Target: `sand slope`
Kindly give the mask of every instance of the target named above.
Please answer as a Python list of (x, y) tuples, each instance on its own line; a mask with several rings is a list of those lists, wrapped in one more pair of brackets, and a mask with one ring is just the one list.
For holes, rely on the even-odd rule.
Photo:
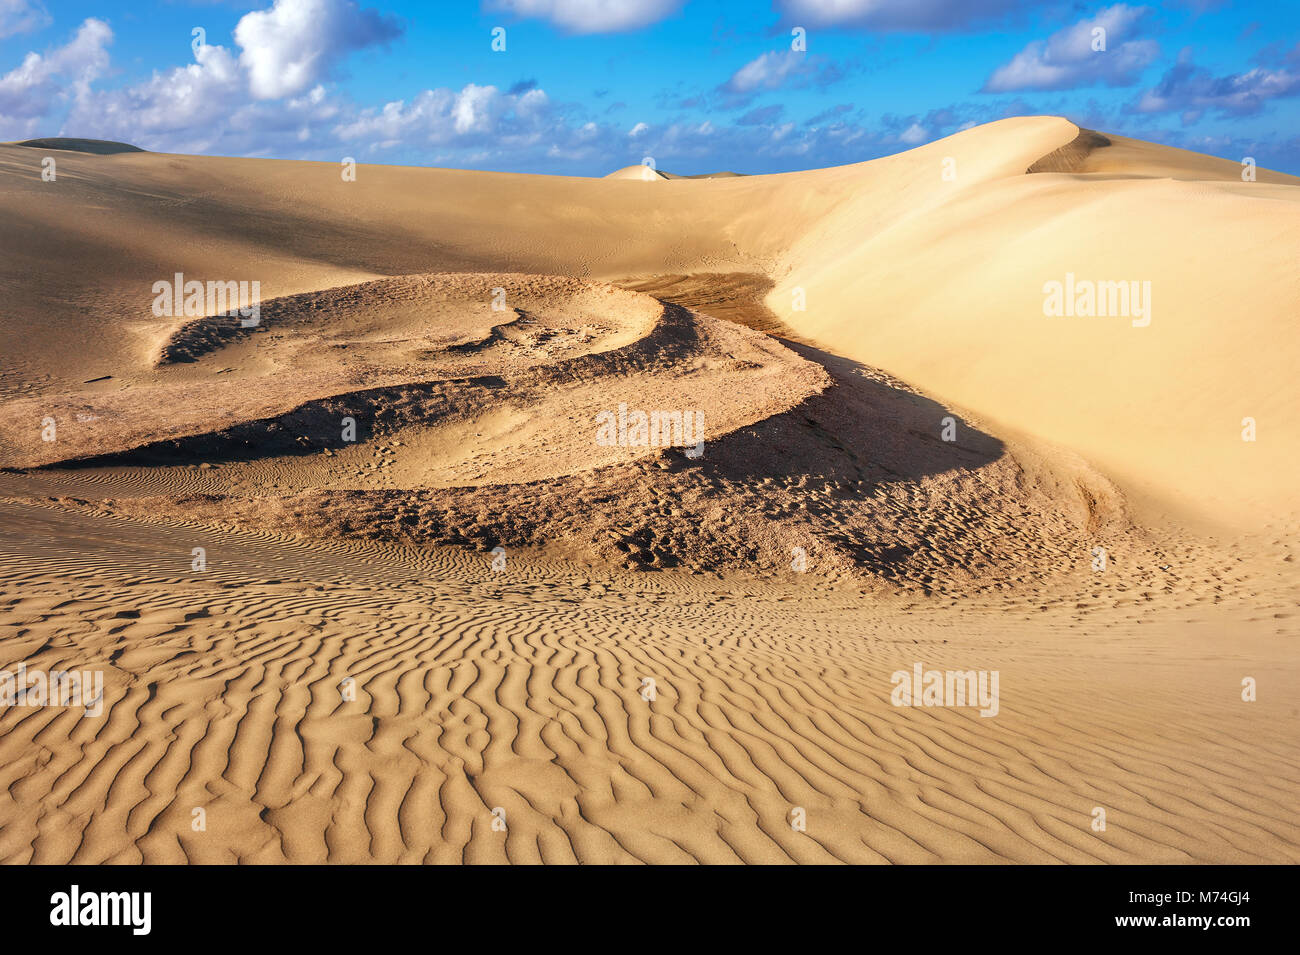
[[(767, 300), (784, 322), (852, 357), (873, 361), (925, 389), (980, 412), (1001, 425), (1069, 445), (1136, 491), (1169, 507), (1232, 527), (1294, 524), (1297, 511), (1289, 477), (1300, 465), (1300, 430), (1285, 409), (1296, 399), (1293, 369), (1300, 355), (1293, 322), (1300, 295), (1300, 180), (1261, 171), (1257, 182), (1241, 182), (1239, 165), (1115, 137), (1116, 144), (1093, 150), (1073, 171), (987, 178), (982, 171), (1002, 153), (994, 124), (912, 151), (881, 173), (881, 187), (845, 202), (790, 250), (786, 273)], [(1152, 305), (1150, 325), (1138, 328), (1125, 317), (1046, 317), (1043, 284), (1064, 279), (1069, 272), (1079, 279), (1150, 282)], [(1254, 417), (1259, 430), (1255, 444), (1241, 441), (1242, 418)], [(957, 159), (956, 182), (939, 179), (945, 157)], [(802, 287), (808, 311), (792, 311), (792, 291)]]

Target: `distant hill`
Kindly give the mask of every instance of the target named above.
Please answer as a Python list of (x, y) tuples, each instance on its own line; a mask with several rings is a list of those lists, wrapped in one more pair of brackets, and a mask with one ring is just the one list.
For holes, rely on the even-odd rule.
[(661, 180), (669, 178), (679, 178), (659, 171), (647, 165), (637, 164), (624, 167), (606, 175), (604, 178), (611, 179), (621, 179), (651, 181)]
[(663, 171), (641, 164), (621, 168), (603, 177), (609, 179), (626, 179), (646, 181), (685, 179), (699, 179), (732, 178), (744, 175), (730, 171), (685, 176)]
[(48, 137), (16, 142), (11, 145), (45, 149), (62, 150), (106, 155), (111, 154), (135, 152), (145, 152), (145, 150), (133, 145), (119, 142), (80, 138)]

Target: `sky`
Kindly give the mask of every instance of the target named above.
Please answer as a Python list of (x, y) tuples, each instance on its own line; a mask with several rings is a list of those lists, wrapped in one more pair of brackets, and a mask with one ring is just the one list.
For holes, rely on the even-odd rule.
[(262, 0), (258, 2), (155, 0), (0, 0), (0, 141), (63, 136), (118, 140), (165, 152), (432, 166), (591, 176), (650, 159), (659, 168), (684, 175), (721, 171), (768, 173), (846, 164), (902, 151), (979, 124), (1014, 115), (1060, 114), (1081, 125), (1300, 174), (1300, 1), (1281, 0), (1167, 0), (1163, 5), (1005, 0), (496, 0), (420, 3), (393, 0)]

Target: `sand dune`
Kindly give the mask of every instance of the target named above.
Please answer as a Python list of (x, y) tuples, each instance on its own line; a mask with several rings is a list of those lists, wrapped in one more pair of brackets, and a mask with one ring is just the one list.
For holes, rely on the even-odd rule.
[[(332, 164), (178, 156), (31, 142), (1, 146), (0, 321), (0, 665), (103, 671), (103, 715), (59, 707), (0, 707), (0, 858), (12, 862), (1300, 862), (1297, 625), (1294, 380), (1300, 180), (1262, 170), (1248, 183), (1235, 164), (1036, 117), (1003, 121), (868, 164), (772, 176), (672, 177), (655, 189), (628, 185), (644, 166), (594, 180), (362, 165), (352, 183)], [(1000, 671), (1000, 712), (892, 705), (891, 673), (916, 666)], [(1066, 278), (1150, 283), (1151, 318), (1044, 315), (1044, 285)], [(258, 282), (256, 325), (224, 310), (155, 315), (153, 284), (180, 274), (197, 282)], [(703, 416), (703, 448), (599, 441), (600, 417), (621, 407)], [(58, 149), (56, 182), (39, 177), (45, 149)], [(1245, 416), (1257, 419), (1258, 441), (1240, 440)], [(1245, 677), (1259, 682), (1258, 702), (1242, 702)]]
[[(984, 414), (993, 422), (1074, 448), (1127, 485), (1137, 498), (1178, 514), (1231, 526), (1283, 526), (1298, 514), (1287, 476), (1299, 468), (1300, 431), (1284, 409), (1292, 402), (1300, 339), (1290, 332), (1297, 292), (1295, 250), (1300, 242), (1300, 180), (1261, 171), (1256, 182), (1241, 182), (1240, 165), (1115, 137), (1078, 160), (1077, 171), (987, 178), (983, 173), (1000, 154), (990, 126), (915, 150), (885, 169), (895, 189), (864, 190), (799, 241), (786, 259), (788, 271), (768, 296), (769, 307), (786, 323), (852, 357), (882, 365), (921, 388)], [(1136, 317), (1046, 317), (1043, 284), (1069, 275), (1081, 280), (1150, 283), (1151, 313), (1146, 327), (1133, 327)], [(1052, 121), (1044, 122), (1036, 150), (1068, 137), (1074, 127), (1046, 137)], [(955, 157), (958, 179), (943, 184), (938, 172), (945, 157)], [(1255, 443), (1242, 442), (1243, 417), (1261, 428)], [(807, 312), (792, 311), (793, 288), (803, 288)], [(845, 236), (870, 221), (870, 234), (854, 245)]]
[(620, 180), (657, 181), (670, 178), (669, 175), (646, 164), (637, 164), (623, 167), (608, 174), (603, 178)]

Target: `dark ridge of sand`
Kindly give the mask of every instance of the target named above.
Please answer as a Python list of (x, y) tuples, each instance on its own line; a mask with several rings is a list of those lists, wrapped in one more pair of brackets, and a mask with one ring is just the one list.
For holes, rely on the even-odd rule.
[(71, 151), (103, 155), (137, 152), (147, 152), (139, 147), (125, 143), (92, 139), (57, 137), (47, 137), (14, 142), (9, 145), (47, 149)]

